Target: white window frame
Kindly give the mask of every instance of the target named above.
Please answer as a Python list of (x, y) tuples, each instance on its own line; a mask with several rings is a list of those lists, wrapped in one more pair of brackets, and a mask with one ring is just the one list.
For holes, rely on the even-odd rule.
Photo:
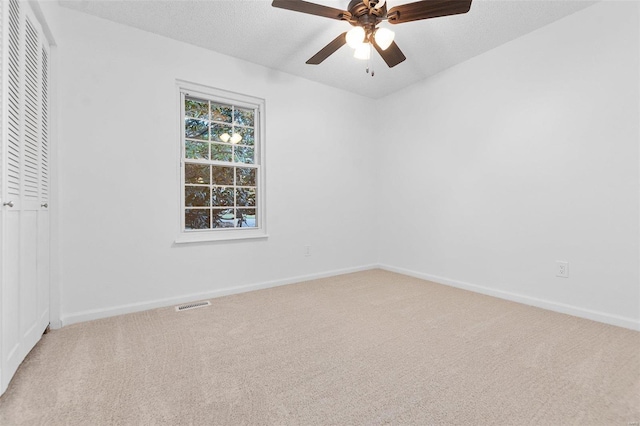
[[(221, 241), (245, 239), (267, 238), (266, 222), (265, 149), (265, 100), (260, 98), (219, 89), (181, 80), (176, 80), (179, 111), (179, 123), (178, 127), (179, 133), (179, 180), (180, 184), (178, 205), (180, 210), (180, 221), (176, 243), (192, 243), (212, 241)], [(185, 151), (185, 127), (184, 104), (186, 96), (191, 96), (220, 103), (256, 110), (254, 133), (255, 160), (251, 167), (257, 168), (256, 175), (258, 181), (256, 185), (256, 226), (251, 228), (225, 228), (194, 230), (185, 230)], [(243, 163), (220, 162), (221, 165), (230, 165), (243, 166)]]

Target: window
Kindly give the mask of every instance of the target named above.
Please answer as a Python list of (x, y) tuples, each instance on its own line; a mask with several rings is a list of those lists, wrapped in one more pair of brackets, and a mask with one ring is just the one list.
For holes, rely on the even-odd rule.
[(264, 186), (264, 100), (189, 83), (179, 82), (181, 118), (180, 122), (181, 204), (181, 232), (176, 242), (187, 242), (266, 237)]

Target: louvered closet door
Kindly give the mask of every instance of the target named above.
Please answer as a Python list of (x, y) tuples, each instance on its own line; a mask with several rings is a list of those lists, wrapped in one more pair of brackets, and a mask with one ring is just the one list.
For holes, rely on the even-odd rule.
[(24, 358), (38, 341), (49, 322), (49, 216), (48, 211), (49, 181), (48, 82), (49, 64), (49, 48), (39, 24), (26, 2), (11, 0), (2, 2), (2, 38), (3, 107), (2, 124), (3, 128), (2, 195), (2, 336), (1, 341), (2, 363), (0, 373), (0, 393), (4, 392), (11, 378)]

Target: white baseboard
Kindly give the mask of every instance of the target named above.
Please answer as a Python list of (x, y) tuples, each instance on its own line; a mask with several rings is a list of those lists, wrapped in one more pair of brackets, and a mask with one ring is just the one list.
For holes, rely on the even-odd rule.
[(136, 312), (206, 299), (219, 297), (290, 284), (317, 279), (378, 268), (376, 264), (355, 267), (333, 270), (324, 272), (246, 285), (230, 287), (216, 290), (142, 302), (123, 305), (107, 308), (83, 311), (62, 316), (62, 319), (54, 325), (52, 324), (52, 328), (58, 328), (76, 323)]
[(163, 307), (210, 298), (214, 298), (295, 283), (345, 274), (377, 268), (445, 285), (549, 310), (595, 321), (640, 331), (640, 321), (628, 318), (565, 304), (504, 291), (469, 283), (383, 264), (373, 264), (335, 270), (240, 286), (226, 288), (211, 291), (124, 305), (101, 309), (83, 311), (63, 316), (62, 320), (51, 323), (51, 328), (55, 329), (68, 325), (76, 323)]
[(59, 320), (52, 320), (49, 325), (51, 329), (60, 329), (62, 326), (62, 322)]
[(499, 298), (552, 311), (587, 319), (634, 330), (640, 331), (640, 321), (634, 319), (606, 313), (591, 310), (579, 307), (532, 297), (504, 291), (465, 282), (454, 280), (447, 278), (381, 264), (377, 266), (381, 269), (437, 283)]

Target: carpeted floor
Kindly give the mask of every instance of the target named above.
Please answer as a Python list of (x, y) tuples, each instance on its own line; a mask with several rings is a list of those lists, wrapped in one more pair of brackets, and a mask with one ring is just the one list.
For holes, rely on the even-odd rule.
[(640, 421), (640, 333), (534, 308), (383, 271), (373, 270), (210, 300), (213, 306), (178, 313), (167, 308), (68, 326), (45, 335), (20, 368), (7, 392), (0, 400), (0, 425), (48, 424), (97, 425), (104, 424), (303, 425), (346, 424), (565, 425), (630, 425)]

